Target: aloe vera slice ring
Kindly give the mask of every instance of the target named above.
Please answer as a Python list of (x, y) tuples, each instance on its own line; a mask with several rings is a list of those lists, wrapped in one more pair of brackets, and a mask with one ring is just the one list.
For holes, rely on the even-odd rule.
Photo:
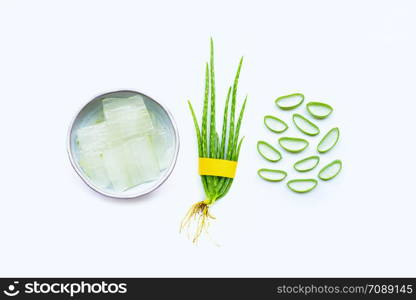
[(339, 130), (336, 126), (335, 128), (332, 128), (322, 139), (319, 143), (317, 147), (317, 151), (320, 153), (325, 153), (331, 150), (337, 143), (339, 139), (339, 134), (340, 136)]
[(265, 180), (271, 182), (279, 182), (285, 179), (288, 173), (282, 170), (273, 169), (261, 168), (263, 169), (259, 169), (257, 173), (258, 173), (259, 177), (260, 177)]
[(319, 156), (310, 156), (298, 161), (294, 164), (294, 169), (298, 171), (299, 172), (307, 172), (312, 170), (318, 165), (320, 160)]
[(314, 118), (319, 119), (324, 119), (330, 115), (332, 113), (333, 109), (331, 106), (325, 103), (317, 102), (308, 102), (306, 106), (307, 110), (311, 116), (312, 115)]
[(332, 179), (337, 176), (340, 172), (342, 168), (342, 161), (340, 160), (335, 160), (330, 163), (322, 168), (319, 173), (318, 176), (321, 180), (327, 181)]
[(275, 103), (280, 109), (285, 110), (290, 110), (296, 108), (302, 104), (304, 100), (304, 95), (300, 93), (295, 93), (293, 94), (287, 95), (279, 97), (275, 100)]
[(284, 121), (274, 116), (270, 115), (266, 115), (264, 118), (264, 123), (267, 128), (271, 131), (275, 133), (281, 133), (287, 130), (288, 126)]
[(298, 129), (303, 133), (310, 136), (314, 136), (319, 135), (320, 131), (319, 127), (303, 116), (295, 113), (292, 117), (293, 122)]
[(279, 143), (282, 148), (289, 152), (293, 153), (297, 153), (301, 152), (307, 148), (309, 144), (307, 140), (299, 138), (289, 137), (283, 137), (279, 139)]
[(264, 141), (258, 141), (257, 145), (257, 149), (259, 153), (262, 157), (268, 161), (273, 162), (278, 162), (280, 159), (281, 161), (282, 156), (280, 152), (268, 143)]
[(294, 179), (296, 180), (291, 180), (287, 182), (287, 184), (288, 188), (294, 192), (299, 193), (306, 193), (312, 190), (317, 186), (318, 182), (317, 180), (313, 179)]
[(291, 180), (287, 182), (287, 184), (288, 188), (294, 192), (299, 193), (306, 193), (312, 190), (317, 186), (318, 182), (316, 179), (294, 179), (296, 180)]

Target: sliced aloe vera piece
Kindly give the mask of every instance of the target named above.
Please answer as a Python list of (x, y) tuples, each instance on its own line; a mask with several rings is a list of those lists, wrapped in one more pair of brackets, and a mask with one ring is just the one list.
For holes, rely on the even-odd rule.
[(340, 136), (339, 130), (336, 126), (335, 128), (332, 128), (322, 139), (319, 143), (317, 147), (317, 151), (320, 153), (325, 153), (331, 150), (337, 143), (339, 139), (339, 134)]
[(320, 160), (319, 156), (310, 156), (298, 161), (294, 164), (294, 169), (300, 172), (307, 172), (312, 170), (318, 165)]
[(103, 152), (103, 156), (104, 164), (111, 182), (115, 191), (123, 191), (142, 183), (156, 179), (159, 174), (159, 165), (152, 145), (148, 136), (140, 136), (131, 139), (124, 143), (110, 147)]
[(303, 133), (310, 136), (314, 136), (319, 135), (320, 131), (319, 127), (303, 116), (295, 113), (292, 117), (293, 122), (298, 129)]
[(85, 152), (102, 150), (107, 147), (108, 143), (108, 138), (109, 134), (108, 127), (106, 122), (102, 122), (92, 125), (86, 126), (77, 130), (77, 140), (80, 150)]
[(153, 122), (141, 96), (134, 96), (127, 98), (109, 98), (103, 100), (103, 108), (104, 114), (110, 129), (110, 138), (112, 142), (117, 142), (120, 140), (126, 139), (138, 135), (144, 135), (150, 133), (153, 129)]
[(264, 123), (267, 128), (271, 131), (277, 133), (281, 133), (287, 130), (288, 126), (284, 121), (274, 116), (270, 115), (266, 115), (264, 118)]
[(282, 170), (273, 169), (261, 168), (263, 169), (259, 169), (257, 173), (263, 179), (267, 181), (274, 182), (279, 182), (285, 179), (288, 173)]
[(103, 112), (106, 119), (110, 119), (117, 118), (119, 114), (123, 114), (126, 110), (130, 110), (135, 109), (144, 110), (148, 111), (144, 103), (144, 98), (139, 95), (125, 98), (106, 98), (102, 100), (103, 106)]
[(283, 138), (279, 138), (279, 143), (282, 148), (289, 152), (293, 153), (297, 153), (301, 152), (307, 148), (309, 144), (307, 140), (299, 138), (289, 137), (281, 137)]
[(275, 103), (280, 109), (285, 110), (290, 110), (296, 108), (302, 104), (304, 100), (304, 95), (300, 93), (295, 93), (293, 94), (287, 95), (279, 97), (275, 100)]
[(157, 158), (159, 163), (160, 170), (166, 169), (170, 164), (173, 152), (173, 145), (172, 140), (166, 130), (161, 129), (153, 131), (149, 136), (153, 146)]
[(332, 179), (337, 176), (340, 172), (342, 168), (342, 164), (341, 160), (335, 160), (330, 163), (322, 168), (319, 173), (318, 176), (321, 180), (327, 181)]
[(265, 159), (271, 162), (278, 162), (282, 157), (281, 153), (275, 148), (268, 143), (264, 141), (258, 141), (257, 145), (257, 149), (260, 155)]
[(126, 145), (129, 149), (131, 157), (130, 164), (136, 164), (139, 171), (139, 175), (136, 175), (141, 179), (140, 183), (150, 181), (157, 179), (160, 173), (160, 166), (157, 157), (156, 153), (152, 144), (149, 136), (141, 136), (132, 139), (126, 142)]
[(308, 102), (306, 106), (308, 112), (315, 118), (319, 119), (323, 119), (327, 117), (332, 113), (333, 109), (331, 106), (325, 103), (317, 102)]
[[(140, 183), (140, 181), (138, 169), (133, 166), (128, 166), (128, 163), (131, 162), (129, 152), (125, 144), (121, 144), (105, 150), (103, 153), (104, 164), (113, 187), (114, 191), (123, 191), (135, 185)], [(133, 168), (135, 171), (134, 173)]]
[(90, 178), (92, 182), (98, 186), (103, 187), (108, 187), (111, 183), (107, 173), (107, 171), (104, 165), (103, 154), (99, 151), (81, 151), (79, 155), (79, 163), (86, 175)]
[(291, 180), (287, 182), (287, 184), (288, 188), (294, 192), (299, 193), (306, 193), (312, 190), (317, 186), (318, 182), (317, 180), (313, 179), (294, 179), (296, 180)]

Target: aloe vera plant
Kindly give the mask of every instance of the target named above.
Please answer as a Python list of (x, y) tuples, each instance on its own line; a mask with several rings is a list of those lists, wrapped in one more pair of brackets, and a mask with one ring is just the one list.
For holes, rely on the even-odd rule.
[[(211, 37), (210, 44), (210, 61), (206, 63), (205, 70), (205, 89), (201, 125), (200, 127), (192, 105), (190, 101), (188, 102), (195, 128), (197, 140), (199, 157), (238, 161), (242, 143), (244, 138), (240, 138), (239, 135), (247, 99), (246, 97), (242, 105), (236, 122), (237, 91), (240, 72), (244, 58), (240, 59), (233, 84), (229, 87), (224, 107), (221, 137), (218, 133), (216, 127), (216, 94), (214, 64), (214, 50), (213, 41)], [(209, 212), (209, 208), (217, 201), (225, 196), (230, 189), (234, 178), (200, 175), (206, 198), (202, 201), (193, 204), (181, 223), (181, 231), (185, 228), (189, 228), (192, 223), (196, 221), (196, 227), (192, 242), (196, 242), (202, 233), (207, 228), (209, 219), (215, 219)]]

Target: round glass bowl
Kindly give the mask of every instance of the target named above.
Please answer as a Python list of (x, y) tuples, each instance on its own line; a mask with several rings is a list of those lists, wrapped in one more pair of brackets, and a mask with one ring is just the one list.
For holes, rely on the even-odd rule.
[[(81, 109), (71, 123), (68, 135), (67, 148), (71, 164), (77, 173), (88, 186), (97, 192), (103, 195), (116, 198), (135, 198), (149, 193), (155, 190), (164, 183), (171, 173), (176, 163), (179, 147), (179, 137), (176, 125), (172, 116), (166, 108), (158, 102), (148, 96), (138, 92), (129, 90), (121, 90), (100, 95), (94, 98)], [(103, 119), (103, 109), (102, 100), (108, 98), (127, 98), (138, 95), (141, 96), (148, 111), (159, 122), (163, 125), (165, 135), (169, 143), (169, 150), (167, 160), (167, 167), (160, 172), (158, 177), (154, 180), (140, 184), (122, 191), (118, 191), (113, 188), (111, 184), (105, 187), (99, 185), (91, 180), (84, 171), (79, 162), (80, 156), (80, 151), (77, 140), (77, 130), (89, 125), (95, 124)]]

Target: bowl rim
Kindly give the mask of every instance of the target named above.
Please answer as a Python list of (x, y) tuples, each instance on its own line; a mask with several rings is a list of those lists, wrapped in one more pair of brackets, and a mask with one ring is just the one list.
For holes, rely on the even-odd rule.
[[(176, 164), (180, 145), (179, 132), (175, 121), (169, 109), (158, 101), (144, 93), (128, 89), (111, 91), (99, 94), (83, 105), (77, 112), (70, 123), (67, 135), (67, 151), (71, 165), (78, 175), (89, 188), (102, 195), (113, 198), (122, 199), (134, 199), (148, 194), (159, 188), (170, 176)], [(155, 185), (143, 191), (130, 195), (122, 195), (115, 193), (107, 192), (95, 186), (83, 173), (76, 164), (74, 156), (71, 149), (71, 137), (75, 121), (76, 121), (83, 109), (98, 98), (102, 98), (109, 94), (120, 93), (124, 93), (122, 92), (132, 93), (144, 96), (153, 101), (157, 104), (165, 111), (168, 116), (173, 128), (175, 141), (175, 147), (172, 161), (168, 169), (163, 176), (159, 179)]]

